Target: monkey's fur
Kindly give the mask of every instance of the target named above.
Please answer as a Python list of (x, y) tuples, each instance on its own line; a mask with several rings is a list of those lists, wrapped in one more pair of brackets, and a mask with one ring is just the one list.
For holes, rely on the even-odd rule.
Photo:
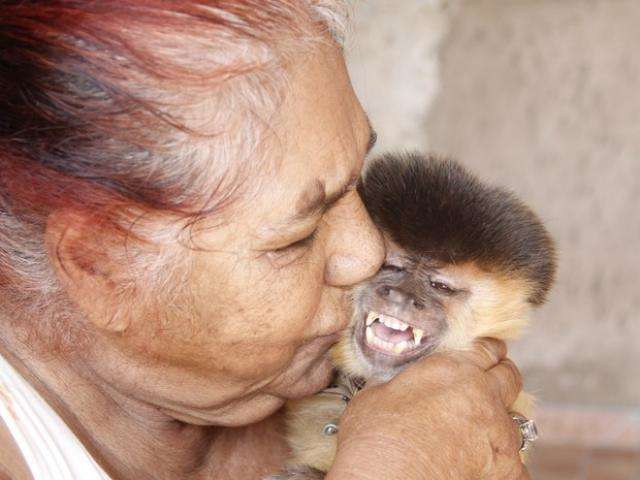
[[(372, 162), (358, 188), (371, 217), (384, 234), (387, 247), (386, 263), (376, 275), (352, 290), (352, 322), (332, 351), (337, 372), (333, 386), (317, 395), (288, 403), (288, 440), (293, 454), (287, 470), (271, 479), (322, 480), (332, 464), (336, 449), (336, 435), (328, 435), (322, 431), (330, 423), (337, 425), (349, 399), (357, 392), (356, 381), (369, 380), (386, 381), (416, 359), (437, 351), (468, 348), (477, 337), (513, 338), (526, 323), (531, 308), (542, 304), (553, 281), (555, 270), (555, 253), (552, 240), (538, 218), (527, 206), (506, 190), (485, 185), (455, 162), (415, 154), (403, 155), (386, 155)], [(523, 393), (511, 410), (527, 415), (531, 407), (529, 397)], [(385, 338), (405, 341), (371, 346), (374, 330)], [(387, 323), (397, 320), (409, 325), (405, 332), (387, 327)], [(386, 351), (392, 346), (403, 352)]]

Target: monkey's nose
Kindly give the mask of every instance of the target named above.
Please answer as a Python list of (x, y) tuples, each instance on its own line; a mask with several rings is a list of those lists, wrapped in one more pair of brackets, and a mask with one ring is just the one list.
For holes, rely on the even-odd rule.
[(383, 285), (377, 288), (376, 293), (386, 301), (397, 305), (403, 308), (414, 308), (420, 310), (424, 308), (423, 304), (414, 296), (400, 289), (386, 285)]

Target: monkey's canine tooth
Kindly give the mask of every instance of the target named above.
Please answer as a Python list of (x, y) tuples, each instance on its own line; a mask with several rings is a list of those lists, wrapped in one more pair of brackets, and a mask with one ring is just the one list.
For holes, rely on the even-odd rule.
[(372, 311), (368, 313), (366, 320), (366, 326), (370, 326), (371, 325), (378, 319), (379, 316), (380, 315), (375, 312)]
[(419, 346), (423, 337), (424, 333), (424, 331), (420, 329), (414, 328), (413, 330), (414, 340), (415, 346)]
[(372, 328), (368, 326), (366, 329), (366, 340), (369, 344), (373, 343), (374, 335)]

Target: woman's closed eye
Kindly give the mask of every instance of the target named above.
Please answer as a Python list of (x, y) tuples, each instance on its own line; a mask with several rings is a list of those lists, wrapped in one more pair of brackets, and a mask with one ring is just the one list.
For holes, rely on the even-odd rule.
[(315, 239), (317, 231), (317, 229), (312, 232), (312, 233), (305, 237), (282, 247), (276, 249), (272, 251), (276, 252), (280, 252), (289, 250), (297, 248), (309, 246)]
[(302, 257), (310, 248), (316, 238), (318, 229), (316, 228), (313, 232), (305, 237), (290, 243), (281, 247), (276, 248), (268, 252), (269, 258), (279, 266), (284, 266)]

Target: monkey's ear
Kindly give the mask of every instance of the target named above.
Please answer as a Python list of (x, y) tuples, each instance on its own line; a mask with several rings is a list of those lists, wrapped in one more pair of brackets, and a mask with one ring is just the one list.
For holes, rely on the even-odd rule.
[(84, 315), (87, 320), (97, 329), (112, 332), (123, 332), (129, 325), (129, 316), (119, 314), (117, 273), (118, 269), (117, 262), (111, 257), (109, 252), (113, 252), (113, 243), (109, 245), (107, 232), (95, 224), (88, 215), (60, 208), (49, 215), (45, 231), (45, 245), (49, 260), (60, 283), (64, 287), (69, 298)]

